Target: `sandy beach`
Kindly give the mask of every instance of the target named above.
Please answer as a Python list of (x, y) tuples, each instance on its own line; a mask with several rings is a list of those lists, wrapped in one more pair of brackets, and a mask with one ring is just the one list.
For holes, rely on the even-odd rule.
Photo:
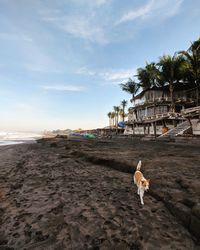
[[(107, 140), (103, 139), (85, 140), (54, 139), (42, 140), (36, 144), (25, 144), (0, 147), (0, 249), (42, 249), (71, 249), (75, 250), (96, 249), (137, 250), (141, 249), (154, 250), (159, 249), (195, 250), (200, 249), (200, 158), (199, 150), (200, 142), (191, 143), (187, 142), (179, 144), (175, 143), (146, 141), (131, 139), (117, 139)], [(133, 173), (139, 160), (142, 160), (142, 171), (146, 177), (151, 179), (149, 192), (145, 193), (144, 200), (145, 205), (142, 207), (132, 179)]]

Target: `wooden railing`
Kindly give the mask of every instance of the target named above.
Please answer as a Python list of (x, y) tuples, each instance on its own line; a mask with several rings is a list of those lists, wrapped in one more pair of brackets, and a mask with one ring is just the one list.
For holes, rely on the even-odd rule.
[[(146, 104), (146, 105), (150, 104), (154, 104), (166, 102), (167, 104), (171, 102), (171, 98), (169, 97), (159, 97), (157, 98), (149, 99), (136, 103), (134, 107), (142, 106), (142, 105)], [(173, 98), (175, 103), (194, 103), (195, 101), (195, 99), (187, 97), (175, 97)]]
[(170, 112), (164, 112), (166, 113), (151, 115), (153, 116), (144, 116), (143, 118), (144, 122), (146, 120), (152, 120), (162, 118), (177, 118), (181, 117), (181, 114), (180, 113)]
[(135, 119), (131, 119), (127, 121), (129, 122), (142, 122), (154, 120), (164, 118), (181, 118), (179, 119), (183, 118), (184, 119), (180, 113), (170, 112), (164, 112), (166, 113), (152, 115), (150, 116), (144, 116), (141, 118)]
[(196, 113), (199, 113), (200, 111), (200, 106), (198, 106), (196, 107), (188, 108), (181, 111), (181, 113), (184, 117), (184, 115), (188, 115)]

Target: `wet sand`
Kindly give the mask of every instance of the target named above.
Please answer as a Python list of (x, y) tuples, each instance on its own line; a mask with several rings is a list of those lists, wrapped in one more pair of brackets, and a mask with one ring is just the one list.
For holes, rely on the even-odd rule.
[[(186, 142), (180, 144), (161, 142), (142, 141), (138, 139), (84, 140), (50, 139), (42, 141), (38, 144), (26, 145), (16, 145), (0, 147), (0, 249), (72, 249), (76, 250), (87, 249), (117, 249), (121, 250), (128, 249), (132, 250), (145, 249), (151, 250), (162, 249), (192, 249), (200, 249), (200, 202), (200, 143), (191, 144)], [(142, 170), (145, 176), (150, 179), (150, 191), (144, 195), (144, 207), (140, 203), (139, 197), (136, 193), (136, 187), (133, 183), (132, 176), (138, 161), (142, 159)]]

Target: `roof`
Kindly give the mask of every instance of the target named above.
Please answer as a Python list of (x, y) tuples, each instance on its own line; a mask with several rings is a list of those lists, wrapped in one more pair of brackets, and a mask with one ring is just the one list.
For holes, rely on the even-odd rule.
[(155, 87), (145, 89), (141, 91), (138, 95), (134, 97), (135, 100), (138, 99), (142, 98), (145, 93), (149, 91), (169, 91), (169, 87), (167, 86), (159, 87), (153, 86)]
[[(148, 88), (142, 91), (136, 96), (135, 95), (134, 100), (139, 99), (141, 99), (144, 95), (146, 92), (151, 91), (162, 91), (169, 92), (169, 85), (166, 85), (161, 87), (153, 86), (152, 88)], [(174, 86), (174, 90), (175, 92), (187, 90), (192, 90), (197, 87), (195, 85), (190, 83), (191, 84), (185, 83), (179, 83), (175, 85)]]

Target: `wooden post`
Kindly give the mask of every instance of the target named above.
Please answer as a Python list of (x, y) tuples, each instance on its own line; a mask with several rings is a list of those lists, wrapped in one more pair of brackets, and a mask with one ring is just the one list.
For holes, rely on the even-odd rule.
[(166, 123), (164, 119), (162, 120), (163, 126), (164, 127), (166, 127)]
[(156, 140), (156, 122), (153, 122), (154, 132), (154, 136)]
[(145, 134), (146, 131), (146, 124), (144, 124), (144, 136), (146, 133)]
[(148, 136), (150, 133), (150, 124), (148, 122)]
[(133, 134), (135, 134), (135, 124), (133, 122), (132, 126)]
[(173, 123), (174, 127), (178, 126), (177, 125), (177, 122), (174, 118)]
[(191, 127), (191, 133), (193, 136), (193, 130), (192, 123), (190, 117), (187, 117), (189, 123)]

